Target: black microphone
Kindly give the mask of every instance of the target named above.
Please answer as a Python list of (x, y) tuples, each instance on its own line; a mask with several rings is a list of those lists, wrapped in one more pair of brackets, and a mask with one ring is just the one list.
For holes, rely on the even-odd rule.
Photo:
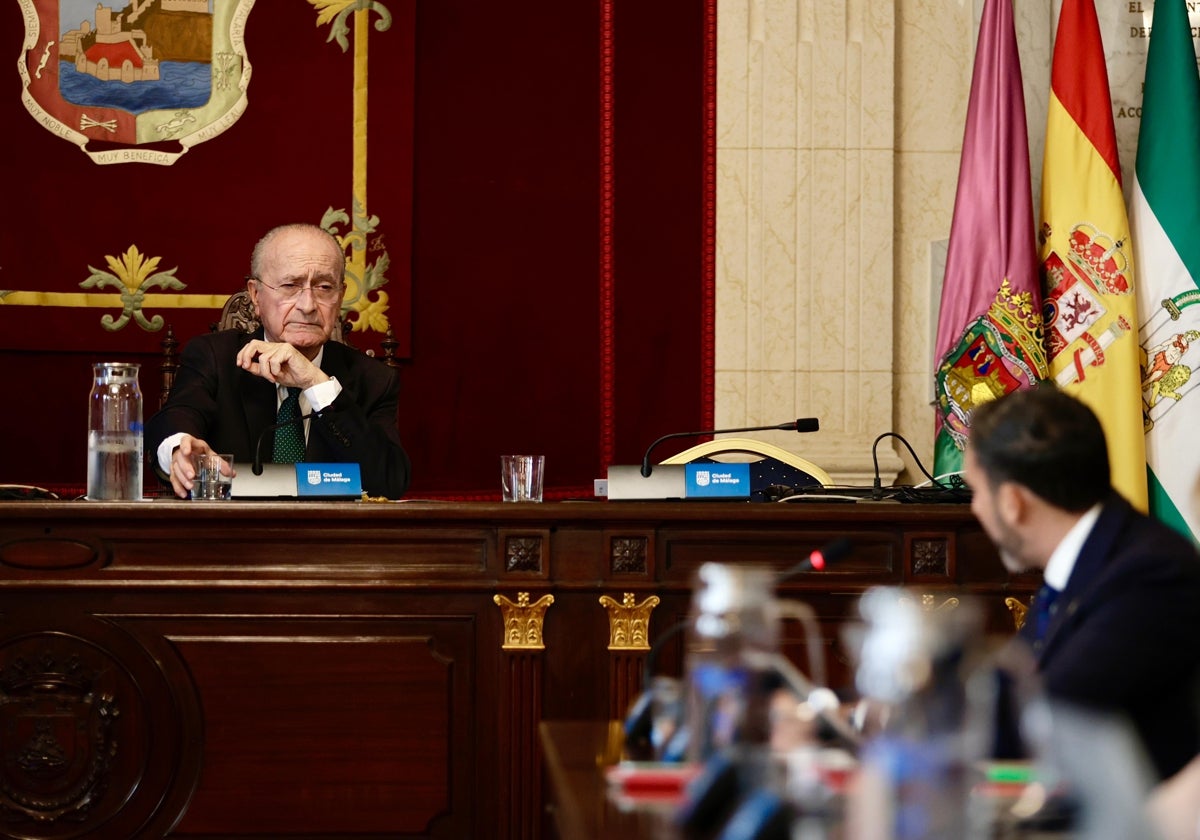
[(309, 420), (313, 417), (320, 417), (322, 412), (314, 411), (307, 414), (298, 416), (285, 421), (276, 423), (267, 427), (261, 432), (256, 441), (254, 458), (252, 465), (252, 473), (257, 476), (263, 475), (264, 469), (264, 464), (261, 450), (267, 434), (282, 428)]
[(819, 431), (819, 420), (815, 418), (803, 418), (781, 424), (698, 431), (672, 433), (663, 436), (654, 441), (647, 450), (644, 456), (641, 469), (642, 477), (649, 477), (653, 471), (650, 460), (652, 451), (660, 444), (667, 440), (674, 438), (703, 436), (721, 434), (745, 432), (778, 430), (787, 431), (795, 431), (799, 433)]

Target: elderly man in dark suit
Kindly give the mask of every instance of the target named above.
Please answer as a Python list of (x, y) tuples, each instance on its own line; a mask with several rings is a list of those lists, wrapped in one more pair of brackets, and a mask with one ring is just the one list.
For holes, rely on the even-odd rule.
[[(401, 444), (397, 424), (399, 377), (390, 367), (330, 338), (341, 314), (345, 260), (343, 248), (333, 236), (316, 225), (293, 224), (273, 228), (255, 246), (246, 288), (263, 327), (253, 336), (234, 329), (196, 338), (187, 344), (167, 403), (147, 424), (147, 444), (160, 474), (180, 497), (187, 497), (196, 476), (191, 457), (202, 452), (233, 453), (235, 461), (250, 464), (261, 436), (269, 461), (359, 462), (364, 490), (371, 494), (399, 499), (409, 484), (409, 460)], [(320, 411), (319, 419), (300, 422), (272, 434), (267, 430), (281, 417)]]
[(1200, 750), (1200, 708), (1196, 691), (1200, 684), (1200, 559), (1192, 543), (1163, 524), (1135, 510), (1111, 488), (1106, 438), (1094, 413), (1081, 402), (1048, 385), (1008, 395), (974, 409), (965, 461), (965, 478), (973, 492), (972, 508), (1011, 571), (1042, 570), (1044, 583), (1020, 633), (1030, 646), (1042, 686), (1048, 698), (1121, 715), (1133, 725), (1161, 779), (1180, 771)]

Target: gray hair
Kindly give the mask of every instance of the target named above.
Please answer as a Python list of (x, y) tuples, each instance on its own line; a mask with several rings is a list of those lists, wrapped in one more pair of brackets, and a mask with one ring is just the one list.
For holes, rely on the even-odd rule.
[(299, 232), (304, 231), (316, 233), (326, 238), (337, 256), (338, 265), (337, 270), (337, 276), (340, 280), (344, 278), (345, 270), (345, 252), (341, 244), (333, 234), (317, 225), (309, 223), (289, 223), (274, 227), (265, 234), (256, 244), (252, 253), (250, 267), (250, 277), (260, 280), (264, 253), (274, 239), (279, 235), (286, 232)]

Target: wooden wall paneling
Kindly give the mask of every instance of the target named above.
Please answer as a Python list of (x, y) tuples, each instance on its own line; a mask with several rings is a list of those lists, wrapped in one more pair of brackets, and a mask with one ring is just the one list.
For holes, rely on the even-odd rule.
[(466, 727), (472, 716), (470, 697), (460, 688), (456, 696), (454, 675), (473, 666), (469, 619), (439, 627), (411, 618), (366, 621), (333, 617), (309, 621), (217, 621), (214, 627), (172, 633), (169, 638), (185, 660), (204, 702), (204, 769), (190, 809), (179, 824), (180, 832), (219, 836), (249, 833), (267, 836), (330, 834), (429, 836), (436, 824), (439, 836), (463, 836), (474, 829), (466, 812), (452, 813), (452, 777), (471, 778), (473, 756)]

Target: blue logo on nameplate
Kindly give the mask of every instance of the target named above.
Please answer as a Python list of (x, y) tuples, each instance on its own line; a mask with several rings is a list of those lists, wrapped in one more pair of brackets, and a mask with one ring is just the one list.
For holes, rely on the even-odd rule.
[(360, 465), (356, 463), (296, 463), (297, 496), (302, 497), (361, 497), (362, 489)]
[(685, 498), (750, 498), (750, 465), (746, 463), (690, 463), (685, 465)]

